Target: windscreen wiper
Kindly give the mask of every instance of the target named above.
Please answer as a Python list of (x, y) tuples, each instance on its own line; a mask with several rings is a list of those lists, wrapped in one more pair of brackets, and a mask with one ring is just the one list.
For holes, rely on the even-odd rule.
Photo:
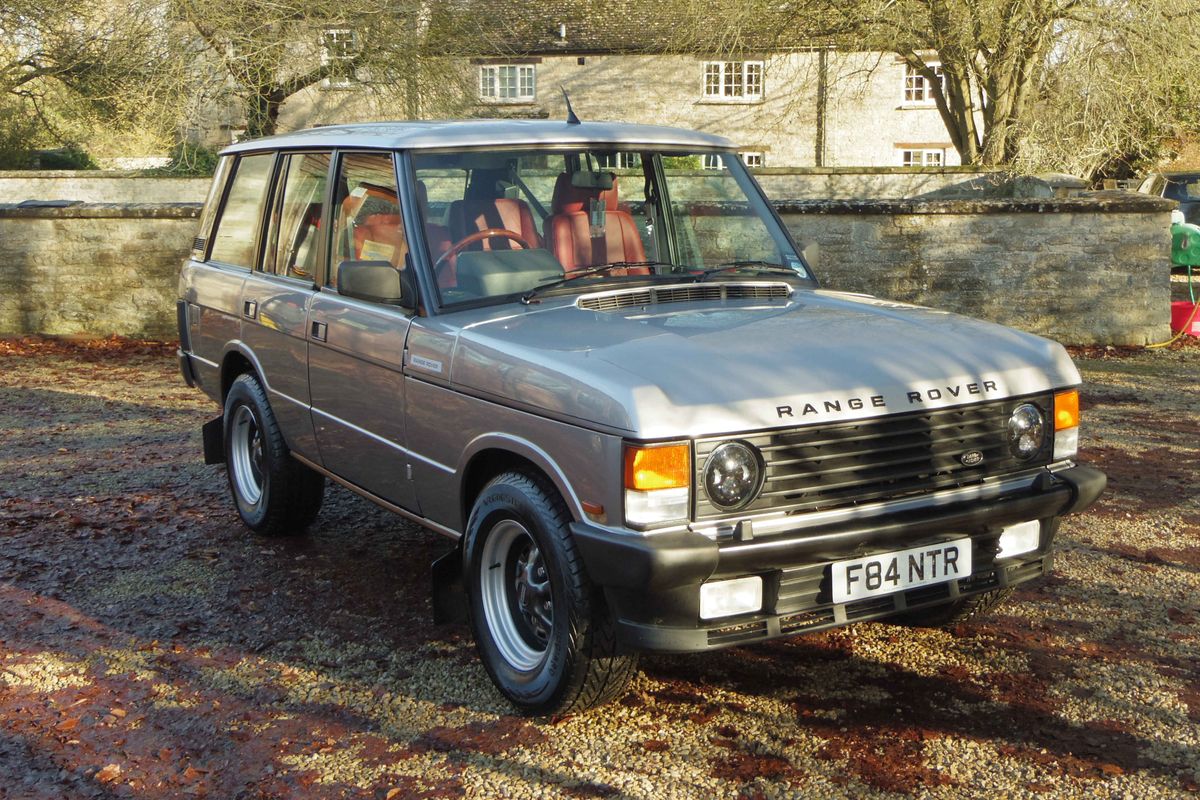
[(535, 296), (547, 290), (570, 283), (576, 280), (618, 269), (627, 268), (663, 266), (673, 266), (666, 262), (656, 261), (619, 261), (588, 268), (577, 272), (569, 276), (565, 276), (531, 289), (520, 298), (523, 304), (530, 304)]
[(786, 275), (792, 277), (804, 277), (803, 274), (794, 269), (770, 262), (759, 260), (740, 260), (723, 264), (717, 267), (705, 270), (696, 277), (696, 282), (703, 282), (716, 275), (740, 269), (753, 268), (757, 270), (755, 274), (771, 274)]

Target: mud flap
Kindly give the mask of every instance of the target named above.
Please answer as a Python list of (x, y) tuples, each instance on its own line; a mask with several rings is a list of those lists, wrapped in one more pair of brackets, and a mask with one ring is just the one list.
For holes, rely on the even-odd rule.
[(225, 464), (223, 417), (218, 417), (202, 425), (202, 433), (205, 464)]
[(460, 544), (432, 562), (432, 603), (434, 624), (466, 623), (467, 619), (467, 601), (462, 578), (462, 550)]

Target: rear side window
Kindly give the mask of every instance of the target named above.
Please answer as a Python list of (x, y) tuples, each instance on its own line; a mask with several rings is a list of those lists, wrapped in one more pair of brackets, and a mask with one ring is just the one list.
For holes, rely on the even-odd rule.
[(403, 227), (393, 164), (390, 154), (352, 154), (341, 157), (333, 214), (334, 220), (328, 285), (337, 286), (337, 270), (342, 262), (351, 260), (386, 261), (398, 269), (404, 268), (408, 247)]
[(273, 153), (240, 157), (238, 161), (221, 215), (218, 220), (210, 258), (220, 262), (249, 268), (254, 266), (258, 233), (274, 159)]
[(267, 254), (262, 269), (287, 277), (312, 281), (316, 271), (319, 236), (330, 158), (330, 153), (299, 153), (284, 156), (280, 170), (275, 214), (272, 220)]

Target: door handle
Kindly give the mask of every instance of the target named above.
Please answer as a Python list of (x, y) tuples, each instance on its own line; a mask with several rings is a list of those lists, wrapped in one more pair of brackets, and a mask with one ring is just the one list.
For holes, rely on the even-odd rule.
[(253, 300), (244, 300), (243, 310), (244, 316), (250, 319), (256, 319), (257, 315), (257, 301)]
[(322, 322), (314, 321), (311, 324), (311, 335), (314, 340), (324, 342), (327, 340), (327, 324)]

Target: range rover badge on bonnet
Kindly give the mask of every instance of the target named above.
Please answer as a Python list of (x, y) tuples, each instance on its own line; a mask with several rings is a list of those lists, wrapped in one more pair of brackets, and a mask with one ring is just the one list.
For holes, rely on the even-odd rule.
[(983, 460), (983, 453), (978, 450), (972, 450), (964, 453), (959, 456), (960, 462), (965, 466), (970, 467), (979, 465)]

